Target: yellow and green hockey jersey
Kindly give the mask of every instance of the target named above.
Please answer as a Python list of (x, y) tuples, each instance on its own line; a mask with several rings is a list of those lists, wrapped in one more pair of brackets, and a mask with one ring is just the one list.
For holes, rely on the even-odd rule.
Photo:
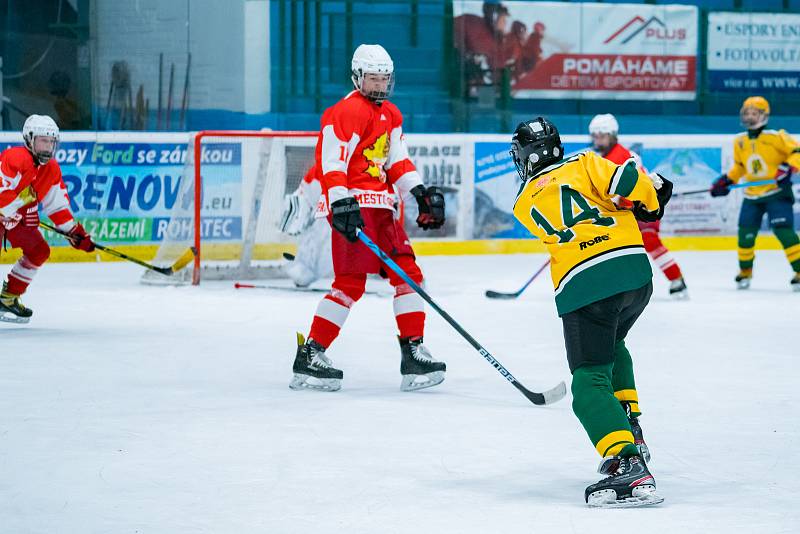
[[(765, 129), (756, 138), (750, 138), (747, 132), (737, 135), (734, 141), (734, 148), (733, 165), (726, 174), (733, 182), (738, 183), (742, 180), (746, 182), (759, 181), (775, 178), (779, 164), (787, 163), (796, 168), (800, 168), (800, 145), (784, 130), (771, 130)], [(781, 192), (781, 188), (775, 183), (745, 188), (745, 198), (756, 199), (766, 197)]]
[(632, 159), (619, 166), (588, 150), (544, 169), (526, 181), (515, 202), (514, 215), (529, 231), (544, 242), (551, 256), (551, 272), (558, 314), (562, 315), (617, 293), (642, 287), (652, 278), (652, 272), (637, 223), (631, 211), (617, 207), (613, 200), (617, 196), (644, 203), (648, 210), (655, 211), (659, 206), (653, 183)]

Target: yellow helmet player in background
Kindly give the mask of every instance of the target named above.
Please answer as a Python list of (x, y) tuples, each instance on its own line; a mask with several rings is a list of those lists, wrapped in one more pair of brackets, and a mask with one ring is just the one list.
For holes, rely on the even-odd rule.
[(748, 289), (752, 277), (755, 254), (755, 240), (766, 213), (771, 229), (783, 247), (787, 258), (795, 274), (790, 284), (794, 290), (800, 291), (800, 239), (795, 231), (793, 209), (794, 199), (791, 176), (800, 166), (800, 144), (785, 130), (766, 129), (771, 110), (769, 103), (763, 96), (752, 96), (744, 100), (740, 112), (740, 120), (746, 131), (735, 137), (733, 149), (733, 166), (714, 182), (710, 191), (712, 196), (723, 196), (729, 194), (731, 184), (742, 182), (755, 184), (746, 187), (738, 221), (738, 251), (740, 271), (735, 280), (740, 289)]
[(746, 129), (751, 130), (765, 126), (768, 122), (770, 111), (770, 107), (768, 102), (764, 97), (758, 96), (751, 96), (744, 101), (740, 111), (740, 117), (741, 123)]

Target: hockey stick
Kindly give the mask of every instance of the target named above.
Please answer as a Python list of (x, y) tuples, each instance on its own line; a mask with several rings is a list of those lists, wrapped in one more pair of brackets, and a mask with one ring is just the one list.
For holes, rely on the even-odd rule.
[[(772, 184), (777, 182), (773, 179), (769, 179), (767, 180), (756, 181), (750, 182), (742, 182), (734, 184), (727, 187), (730, 189), (734, 189), (753, 186), (758, 186)], [(681, 192), (676, 192), (671, 196), (675, 197), (699, 194), (708, 193), (712, 192), (710, 187), (705, 189), (701, 189)]]
[[(167, 276), (171, 276), (185, 267), (193, 261), (196, 253), (194, 247), (191, 247), (174, 262), (172, 266), (168, 267), (160, 267), (156, 266), (95, 242), (96, 248), (118, 258), (132, 262), (146, 268)], [(69, 239), (73, 237), (69, 233), (59, 229), (45, 222), (39, 222), (40, 226), (55, 233), (59, 234)]]
[(485, 297), (496, 299), (514, 299), (520, 296), (526, 289), (550, 263), (550, 259), (548, 259), (531, 277), (518, 291), (511, 293), (506, 293), (489, 290), (485, 292)]
[(387, 266), (399, 276), (411, 287), (463, 337), (505, 378), (534, 404), (539, 405), (547, 405), (556, 402), (566, 395), (566, 386), (563, 381), (553, 388), (542, 393), (534, 392), (527, 389), (495, 358), (476, 340), (453, 319), (448, 313), (438, 306), (422, 287), (409, 277), (407, 273), (371, 240), (364, 232), (359, 229), (357, 234), (359, 239)]
[[(318, 287), (307, 287), (283, 286), (260, 284), (250, 284), (238, 282), (234, 282), (234, 287), (237, 289), (258, 289), (284, 291), (303, 293), (329, 293), (331, 289)], [(387, 297), (391, 294), (369, 290), (365, 290), (364, 295), (373, 295), (381, 297)]]
[(331, 291), (325, 288), (311, 287), (303, 287), (279, 286), (259, 284), (250, 284), (235, 282), (234, 287), (237, 289), (260, 289), (277, 290), (301, 292), (316, 292), (327, 293)]

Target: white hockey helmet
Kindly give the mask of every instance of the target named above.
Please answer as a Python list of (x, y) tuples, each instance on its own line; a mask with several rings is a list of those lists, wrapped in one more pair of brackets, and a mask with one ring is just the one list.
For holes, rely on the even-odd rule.
[(619, 125), (613, 114), (597, 114), (591, 121), (589, 125), (589, 134), (609, 134), (617, 137), (619, 130)]
[[(43, 165), (47, 163), (53, 156), (59, 140), (59, 128), (53, 119), (46, 115), (30, 115), (26, 120), (23, 126), (22, 133), (25, 145), (38, 162)], [(36, 137), (49, 137), (54, 138), (55, 142), (52, 152), (36, 152), (34, 142)]]
[[(352, 79), (354, 86), (361, 94), (370, 99), (380, 103), (387, 99), (392, 93), (394, 85), (394, 73), (393, 62), (389, 54), (381, 45), (373, 44), (363, 44), (358, 46), (353, 55), (351, 65), (352, 75)], [(364, 86), (364, 76), (369, 73), (390, 75), (384, 90), (377, 90), (365, 91)]]

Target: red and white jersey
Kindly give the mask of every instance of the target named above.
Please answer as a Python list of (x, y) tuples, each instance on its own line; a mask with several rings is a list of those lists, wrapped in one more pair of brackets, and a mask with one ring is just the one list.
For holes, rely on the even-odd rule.
[(363, 96), (357, 91), (353, 91), (322, 114), (321, 129), (316, 149), (316, 163), (321, 182), (328, 204), (349, 196), (355, 197), (361, 207), (372, 208), (395, 209), (397, 202), (395, 190), (405, 197), (416, 185), (422, 185), (422, 181), (409, 156), (402, 130), (402, 116), (398, 108), (388, 100), (379, 105)]
[(75, 224), (69, 205), (69, 201), (58, 163), (53, 158), (45, 165), (37, 166), (27, 148), (19, 146), (10, 148), (0, 153), (0, 216), (9, 217), (22, 208), (40, 204), (43, 212), (62, 230), (69, 231)]

